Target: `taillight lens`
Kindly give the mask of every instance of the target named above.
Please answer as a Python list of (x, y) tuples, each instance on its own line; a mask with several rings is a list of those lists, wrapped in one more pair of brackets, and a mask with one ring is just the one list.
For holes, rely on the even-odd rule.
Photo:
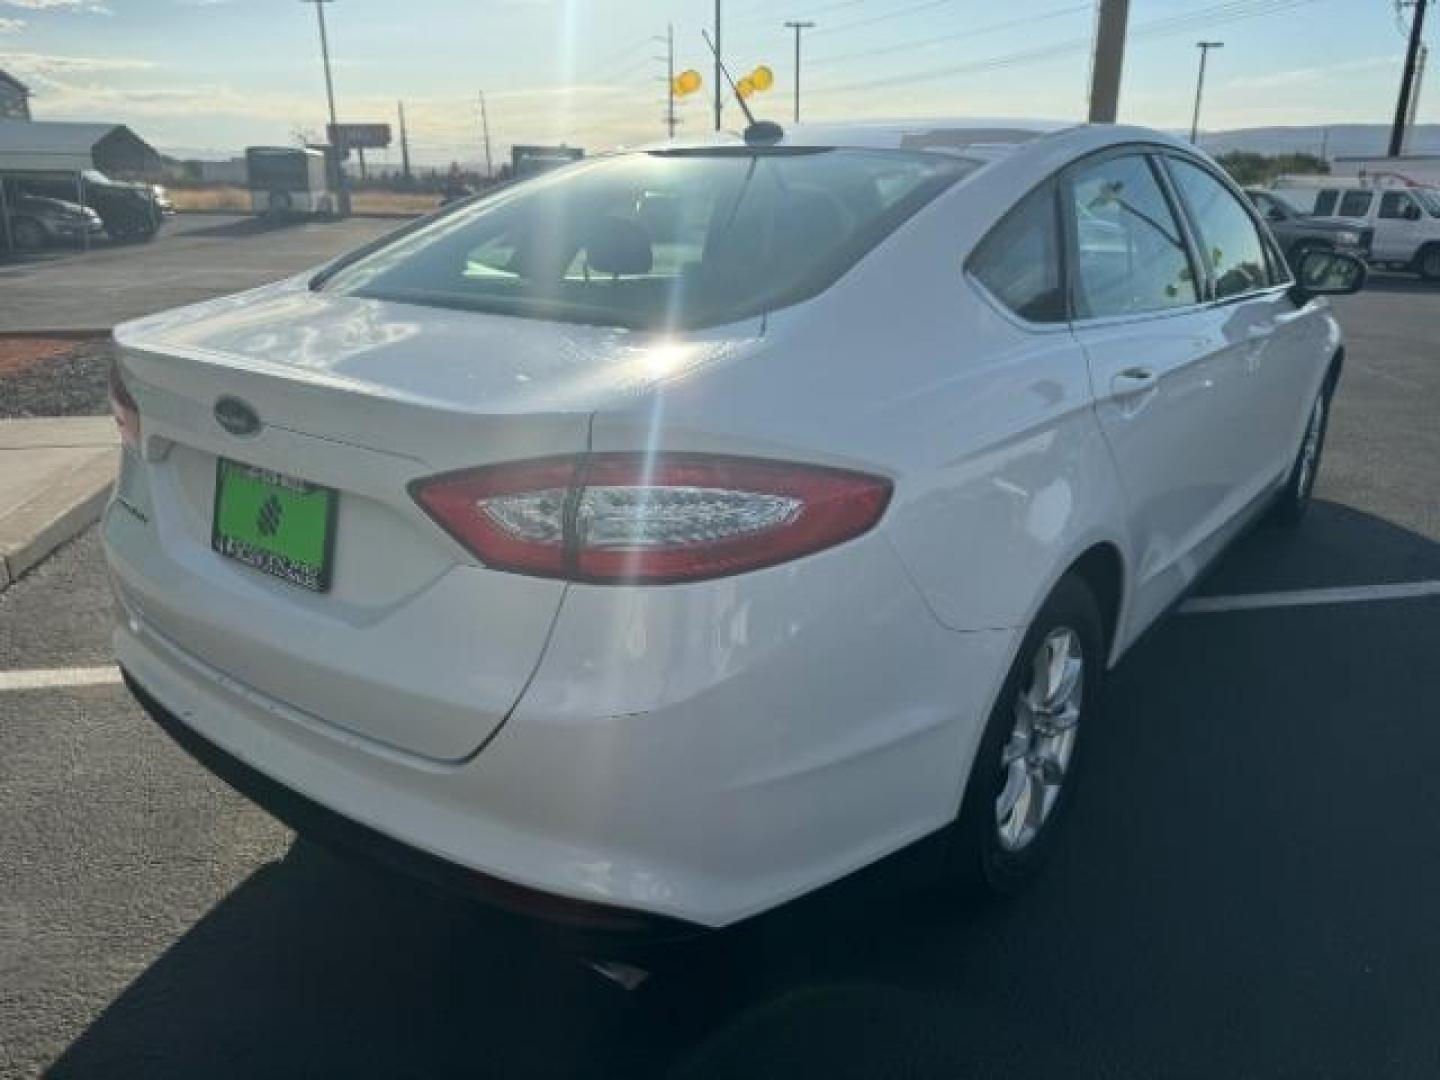
[(666, 583), (720, 577), (782, 562), (852, 539), (875, 525), (889, 501), (891, 486), (888, 480), (855, 472), (762, 460), (686, 454), (664, 455), (597, 455), (583, 459), (551, 459), (493, 466), (420, 483), (413, 493), (424, 509), (489, 567), (601, 583)]
[(123, 445), (137, 449), (140, 439), (140, 420), (137, 405), (122, 380), (117, 365), (112, 364), (110, 369), (108, 395), (111, 410), (118, 427)]

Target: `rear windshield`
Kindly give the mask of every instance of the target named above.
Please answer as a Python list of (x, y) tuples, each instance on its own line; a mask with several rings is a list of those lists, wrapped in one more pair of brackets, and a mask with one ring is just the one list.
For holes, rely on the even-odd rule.
[(633, 328), (694, 328), (734, 321), (797, 302), (822, 291), (914, 212), (976, 166), (976, 162), (941, 154), (857, 149), (728, 148), (626, 154), (578, 164), (503, 190), (399, 238), (331, 276), (324, 288), (355, 296), (487, 312)]

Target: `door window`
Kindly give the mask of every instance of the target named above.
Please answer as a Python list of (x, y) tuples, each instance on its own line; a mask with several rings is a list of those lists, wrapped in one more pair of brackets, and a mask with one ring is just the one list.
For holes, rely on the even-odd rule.
[(1313, 212), (1314, 216), (1333, 216), (1339, 195), (1338, 190), (1328, 189), (1323, 191), (1318, 195)]
[(1057, 322), (1066, 319), (1061, 273), (1060, 234), (1054, 185), (1046, 182), (1012, 209), (980, 244), (970, 262), (969, 269), (998, 300), (1020, 317), (1037, 322)]
[(1187, 159), (1170, 158), (1171, 172), (1198, 232), (1198, 240), (1214, 275), (1216, 299), (1222, 299), (1265, 288), (1271, 284), (1264, 243), (1253, 219), (1238, 199), (1215, 176)]
[(1408, 194), (1401, 192), (1387, 192), (1382, 195), (1377, 214), (1380, 219), (1406, 219), (1407, 213), (1415, 204)]
[(1078, 168), (1072, 175), (1069, 190), (1075, 233), (1075, 299), (1080, 317), (1108, 317), (1151, 312), (1196, 304), (1200, 298), (1181, 229), (1147, 158), (1138, 154), (1110, 158)]
[(1373, 197), (1372, 192), (1356, 190), (1345, 192), (1340, 201), (1337, 216), (1346, 217), (1363, 217), (1368, 214)]

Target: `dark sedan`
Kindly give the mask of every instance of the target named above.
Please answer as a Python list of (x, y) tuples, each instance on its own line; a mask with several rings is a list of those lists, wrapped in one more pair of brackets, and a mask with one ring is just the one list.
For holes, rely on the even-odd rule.
[(0, 244), (7, 243), (18, 251), (33, 251), (52, 244), (73, 243), (103, 235), (104, 227), (100, 216), (92, 209), (59, 199), (32, 195), (20, 195), (9, 198), (7, 227), (0, 230)]

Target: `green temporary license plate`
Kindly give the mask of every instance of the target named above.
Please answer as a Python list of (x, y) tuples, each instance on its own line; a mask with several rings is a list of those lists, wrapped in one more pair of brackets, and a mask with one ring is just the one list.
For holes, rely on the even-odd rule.
[(333, 556), (337, 491), (271, 471), (221, 458), (217, 463), (216, 491), (212, 531), (212, 547), (221, 554), (309, 590), (320, 592), (329, 589)]

